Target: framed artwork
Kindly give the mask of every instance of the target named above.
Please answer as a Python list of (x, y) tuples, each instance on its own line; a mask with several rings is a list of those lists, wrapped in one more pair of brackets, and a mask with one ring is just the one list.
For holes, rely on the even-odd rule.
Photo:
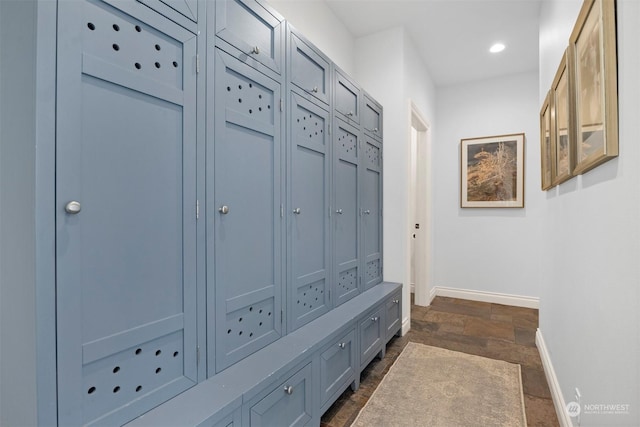
[(616, 51), (615, 0), (585, 0), (570, 38), (569, 59), (576, 68), (572, 79), (575, 90), (575, 132), (576, 137), (574, 174), (581, 174), (617, 156), (618, 152), (617, 74)]
[(461, 139), (461, 208), (524, 208), (524, 133), (466, 139)]
[(551, 157), (552, 163), (551, 168), (553, 185), (558, 185), (572, 177), (574, 166), (573, 162), (574, 156), (574, 128), (569, 124), (574, 123), (573, 116), (574, 112), (572, 106), (569, 82), (570, 82), (568, 64), (567, 58), (569, 54), (568, 49), (565, 53), (555, 76), (550, 93), (551, 117), (551, 125), (554, 136), (551, 140)]
[(552, 141), (553, 137), (551, 115), (552, 110), (550, 102), (551, 96), (551, 91), (549, 91), (542, 106), (540, 113), (540, 135), (541, 157), (541, 187), (543, 191), (548, 190), (553, 187), (552, 156)]

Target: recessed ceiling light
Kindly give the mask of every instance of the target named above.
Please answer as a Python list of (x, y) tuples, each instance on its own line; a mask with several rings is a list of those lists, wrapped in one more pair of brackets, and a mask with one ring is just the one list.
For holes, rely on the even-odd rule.
[(490, 51), (492, 53), (497, 53), (502, 51), (505, 49), (505, 45), (501, 43), (495, 43), (495, 44), (491, 46)]

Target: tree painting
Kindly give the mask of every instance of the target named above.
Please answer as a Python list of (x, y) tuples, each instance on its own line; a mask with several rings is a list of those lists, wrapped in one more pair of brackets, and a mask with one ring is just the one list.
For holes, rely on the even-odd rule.
[(468, 145), (467, 150), (467, 201), (515, 201), (517, 196), (517, 141), (507, 141)]

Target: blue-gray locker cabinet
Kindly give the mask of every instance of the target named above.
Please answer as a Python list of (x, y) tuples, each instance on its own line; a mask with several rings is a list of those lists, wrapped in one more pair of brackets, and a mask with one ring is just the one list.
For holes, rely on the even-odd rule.
[(192, 386), (197, 380), (196, 370), (195, 191), (195, 178), (196, 36), (136, 1), (86, 1), (58, 2), (57, 77), (56, 194), (57, 381), (58, 419), (59, 425), (102, 424), (120, 425)]
[(324, 413), (337, 399), (347, 386), (356, 380), (357, 359), (356, 348), (356, 329), (354, 326), (349, 332), (329, 344), (320, 355), (320, 395), (321, 413)]
[(287, 206), (288, 230), (288, 258), (289, 280), (288, 299), (289, 331), (293, 330), (327, 312), (330, 306), (331, 260), (329, 213), (330, 197), (330, 137), (329, 133), (330, 113), (292, 90), (289, 97), (289, 114), (287, 123), (289, 147), (289, 174), (288, 178), (289, 202)]
[(279, 338), (282, 333), (283, 256), (282, 251), (283, 220), (282, 215), (282, 187), (283, 155), (280, 106), (281, 92), (280, 84), (217, 48), (215, 62), (215, 137), (208, 145), (208, 182), (207, 190), (208, 282), (208, 297), (209, 375), (218, 372)]
[(334, 112), (340, 114), (342, 118), (352, 124), (356, 124), (360, 123), (361, 95), (361, 91), (357, 84), (348, 77), (342, 70), (335, 68), (334, 85)]
[(387, 300), (386, 305), (385, 317), (386, 331), (386, 340), (388, 341), (401, 327), (401, 318), (402, 314), (401, 309), (402, 306), (401, 301), (402, 296), (401, 292), (398, 292), (391, 297), (391, 298)]
[(288, 39), (288, 80), (300, 89), (305, 93), (326, 104), (330, 104), (331, 84), (331, 62), (325, 55), (298, 33), (289, 24)]
[(363, 369), (371, 362), (376, 355), (384, 356), (384, 351), (386, 332), (384, 315), (386, 307), (380, 306), (368, 313), (360, 323), (360, 348), (360, 368)]
[(334, 306), (338, 306), (357, 295), (360, 289), (360, 256), (361, 250), (359, 241), (361, 216), (359, 199), (360, 195), (360, 171), (359, 150), (360, 134), (359, 129), (348, 124), (334, 117), (333, 134), (333, 210), (332, 214), (333, 222), (333, 243), (334, 277), (333, 281), (334, 291)]
[[(215, 0), (215, 34), (218, 40), (214, 43), (241, 61), (259, 69), (263, 66), (278, 75), (282, 73), (283, 36), (285, 29), (283, 18), (263, 1), (251, 0)], [(208, 23), (209, 29), (212, 23)]]
[(368, 289), (382, 281), (382, 144), (367, 135), (363, 138), (364, 143), (362, 159), (361, 209), (362, 213), (362, 230), (361, 234), (364, 284), (364, 290)]
[(382, 106), (373, 100), (368, 94), (364, 93), (362, 109), (362, 126), (365, 133), (379, 141), (382, 141), (383, 131), (383, 117)]

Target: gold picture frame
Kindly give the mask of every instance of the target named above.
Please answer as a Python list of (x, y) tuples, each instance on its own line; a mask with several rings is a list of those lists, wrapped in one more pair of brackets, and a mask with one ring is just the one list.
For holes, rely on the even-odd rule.
[(553, 182), (552, 159), (552, 150), (554, 134), (551, 116), (552, 110), (550, 101), (551, 97), (551, 91), (549, 91), (544, 101), (540, 111), (540, 135), (541, 157), (541, 189), (545, 191), (550, 189), (554, 186)]
[(573, 91), (570, 84), (573, 80), (570, 79), (571, 69), (571, 62), (567, 60), (570, 54), (568, 48), (565, 52), (553, 81), (550, 93), (551, 124), (553, 136), (551, 140), (551, 160), (552, 182), (554, 186), (562, 183), (573, 177), (575, 150), (575, 126), (570, 125), (575, 122), (574, 114)]
[(465, 139), (461, 139), (461, 208), (524, 208), (524, 145), (525, 137), (524, 133)]
[(575, 160), (574, 175), (582, 174), (607, 161), (618, 156), (618, 123), (616, 45), (615, 0), (585, 0), (570, 38), (569, 45), (569, 60), (574, 67), (573, 79), (575, 110)]

